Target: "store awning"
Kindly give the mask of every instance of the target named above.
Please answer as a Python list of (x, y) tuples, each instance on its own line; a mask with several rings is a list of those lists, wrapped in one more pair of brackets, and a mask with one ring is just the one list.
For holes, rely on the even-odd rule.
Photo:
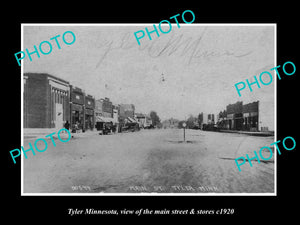
[(134, 119), (130, 117), (127, 117), (128, 120), (132, 123), (136, 123), (138, 122)]
[(96, 122), (105, 122), (106, 123), (110, 122), (114, 122), (116, 121), (112, 118), (106, 117), (96, 116)]

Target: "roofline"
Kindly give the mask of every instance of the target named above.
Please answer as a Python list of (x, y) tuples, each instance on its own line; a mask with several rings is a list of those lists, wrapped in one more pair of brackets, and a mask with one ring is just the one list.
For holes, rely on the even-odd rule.
[(38, 73), (29, 72), (25, 73), (22, 75), (26, 76), (30, 75), (29, 76), (32, 74), (33, 75), (39, 75), (46, 76), (56, 79), (69, 85), (70, 85), (70, 82), (67, 81), (63, 79), (47, 73)]

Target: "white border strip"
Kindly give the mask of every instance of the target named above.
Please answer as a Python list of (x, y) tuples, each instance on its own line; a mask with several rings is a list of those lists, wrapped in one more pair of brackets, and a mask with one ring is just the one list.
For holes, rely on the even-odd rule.
[[(274, 173), (274, 193), (209, 193), (211, 192), (205, 193), (24, 193), (24, 189), (23, 184), (24, 181), (23, 176), (24, 176), (23, 169), (23, 154), (21, 154), (21, 196), (277, 196), (277, 154), (274, 154), (274, 164), (275, 168)], [(21, 23), (21, 50), (22, 52), (24, 47), (23, 42), (23, 27), (26, 26), (151, 26), (154, 24), (148, 23), (121, 24), (109, 23), (98, 24), (76, 23), (35, 23)], [(229, 23), (223, 24), (211, 23), (213, 24), (207, 23), (202, 24), (196, 23), (191, 24), (180, 24), (180, 26), (274, 26), (274, 67), (277, 66), (277, 23), (260, 23), (256, 24), (250, 23)], [(24, 90), (23, 77), (23, 63), (21, 63), (21, 145), (23, 146), (24, 137), (23, 122), (23, 94)], [(274, 141), (278, 140), (277, 139), (277, 79), (275, 79), (274, 89), (275, 99), (275, 104), (274, 111), (275, 109), (274, 120)]]

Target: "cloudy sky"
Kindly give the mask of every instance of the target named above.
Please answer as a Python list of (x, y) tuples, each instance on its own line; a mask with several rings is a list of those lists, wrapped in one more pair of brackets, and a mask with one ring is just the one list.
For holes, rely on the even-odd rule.
[[(23, 25), (23, 50), (27, 48), (30, 52), (43, 41), (48, 41), (52, 43), (52, 52), (48, 55), (40, 55), (40, 59), (34, 54), (31, 61), (26, 57), (23, 61), (23, 72), (44, 72), (61, 78), (82, 89), (96, 98), (110, 97), (114, 104), (125, 103), (135, 104), (137, 112), (148, 113), (154, 109), (162, 119), (172, 118), (185, 119), (191, 114), (197, 116), (200, 112), (215, 113), (226, 108), (226, 105), (240, 101), (246, 103), (259, 100), (268, 103), (269, 109), (274, 107), (274, 81), (269, 86), (262, 86), (259, 90), (255, 85), (253, 93), (246, 89), (241, 92), (243, 97), (239, 97), (233, 84), (258, 76), (262, 72), (274, 67), (274, 26), (267, 25), (261, 26), (230, 26), (216, 25), (212, 26), (196, 24), (185, 25), (181, 24), (180, 29), (173, 23), (171, 32), (167, 34), (160, 33), (160, 38), (154, 32), (150, 41), (146, 34), (139, 47), (133, 33), (148, 27), (149, 31), (153, 29), (153, 24), (133, 25), (113, 25), (109, 24), (98, 26), (76, 25), (68, 26)], [(58, 40), (62, 49), (57, 48), (54, 40), (49, 39), (57, 35), (61, 35), (67, 31), (72, 31), (76, 36), (76, 41), (71, 45), (64, 44), (60, 36)], [(43, 44), (43, 49), (47, 53), (47, 46)], [(66, 39), (71, 41), (71, 36), (66, 35)], [(168, 26), (162, 28), (168, 31)]]

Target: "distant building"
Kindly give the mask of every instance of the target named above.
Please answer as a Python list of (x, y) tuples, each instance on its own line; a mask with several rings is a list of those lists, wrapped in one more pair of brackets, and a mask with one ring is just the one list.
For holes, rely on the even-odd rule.
[(118, 120), (118, 116), (112, 103), (109, 98), (105, 97), (97, 100), (95, 100), (95, 125), (98, 131), (99, 130), (103, 130), (104, 126), (104, 124), (112, 124), (117, 126)]
[(113, 105), (113, 123), (116, 127), (116, 132), (120, 131), (119, 130), (119, 106), (117, 105)]
[(139, 113), (135, 113), (135, 120), (139, 123), (139, 127), (142, 128), (148, 128), (152, 125), (152, 121), (150, 117), (145, 114)]
[(135, 106), (132, 104), (120, 104), (119, 107), (119, 130), (121, 131), (125, 126), (125, 124), (130, 123), (136, 123), (138, 122), (134, 119), (135, 117)]
[(95, 101), (95, 116), (99, 116), (107, 118), (113, 118), (113, 105), (109, 98), (102, 98)]
[(85, 102), (85, 94), (83, 90), (79, 88), (72, 85), (70, 87), (70, 92), (71, 94), (70, 99), (71, 121), (70, 120), (71, 129), (74, 130), (76, 128), (80, 130), (84, 130), (85, 126), (84, 122), (85, 118), (84, 114)]
[(70, 87), (69, 82), (49, 74), (43, 73), (24, 73), (23, 80), (24, 84), (23, 103), (23, 124), (24, 128), (52, 128), (59, 129), (63, 128), (64, 124), (67, 120), (70, 121), (70, 109), (69, 105), (70, 99)]
[(135, 110), (135, 106), (132, 104), (120, 104), (119, 107), (119, 115), (122, 119), (123, 118), (129, 117), (134, 118)]
[(152, 126), (153, 124), (153, 122), (150, 116), (147, 115), (146, 118), (146, 125), (148, 128)]
[(242, 111), (243, 113), (243, 130), (250, 131), (258, 131), (259, 129), (259, 123), (258, 125), (259, 117), (259, 101), (254, 102), (250, 103), (243, 105)]
[(139, 113), (135, 113), (134, 117), (135, 119), (138, 123), (140, 128), (144, 128), (146, 125), (147, 118), (145, 114)]
[(102, 101), (101, 103), (100, 99), (96, 100), (95, 101), (95, 107), (94, 114), (95, 112), (95, 117), (102, 116), (103, 115), (102, 112), (103, 114), (102, 107)]
[(179, 120), (172, 118), (165, 120), (162, 122), (162, 128), (178, 128), (179, 124)]
[[(198, 119), (199, 128), (202, 129), (206, 126), (209, 125), (211, 126), (215, 124), (215, 115), (213, 114), (209, 114), (201, 112), (198, 117), (197, 119)], [(200, 121), (199, 119), (200, 117)]]
[(231, 104), (227, 105), (226, 110), (227, 114), (228, 126), (229, 124), (228, 128), (231, 130), (242, 130), (243, 124), (243, 102), (241, 101), (239, 101), (234, 104)]
[(85, 117), (85, 121), (84, 119), (85, 125), (85, 130), (93, 130), (95, 123), (94, 113), (95, 105), (95, 100), (93, 96), (89, 95), (85, 95), (85, 100), (84, 98), (85, 106), (85, 112), (84, 110)]
[(113, 118), (113, 105), (109, 98), (105, 97), (107, 98), (101, 99), (100, 100), (102, 103), (102, 111), (103, 117), (108, 117)]
[(83, 131), (92, 130), (93, 130), (95, 121), (94, 114), (95, 105), (95, 101), (94, 97), (90, 95), (86, 95), (84, 91), (80, 88), (70, 85), (70, 114), (71, 112), (70, 121), (71, 128), (74, 132), (75, 128), (76, 128)]
[[(235, 103), (227, 105), (226, 109), (227, 110), (219, 113), (218, 123), (218, 127), (222, 129), (236, 130), (253, 131), (273, 131), (274, 127), (272, 122), (272, 118), (267, 117), (262, 115), (266, 110), (266, 106), (259, 101), (252, 102), (247, 104), (243, 104), (243, 102), (239, 101)], [(262, 112), (261, 107), (265, 110)], [(270, 112), (274, 109), (269, 109)]]

